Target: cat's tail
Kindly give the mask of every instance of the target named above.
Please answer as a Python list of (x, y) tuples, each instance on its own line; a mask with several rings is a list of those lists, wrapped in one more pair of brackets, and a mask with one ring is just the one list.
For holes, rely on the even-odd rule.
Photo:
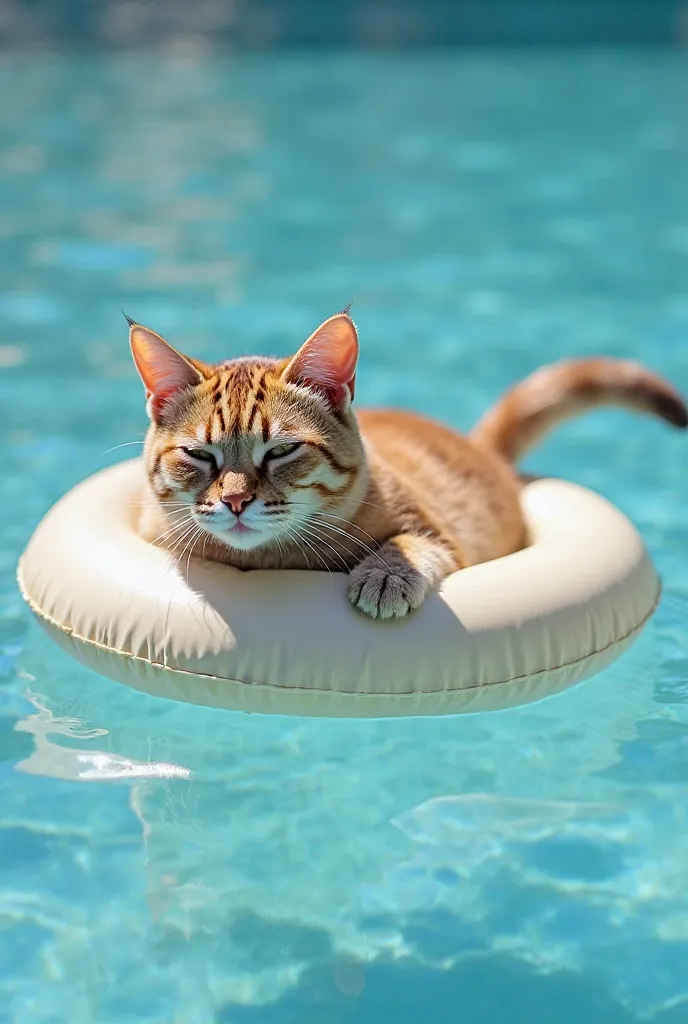
[(688, 428), (688, 409), (680, 394), (667, 382), (637, 363), (607, 358), (590, 358), (561, 362), (543, 367), (508, 391), (481, 419), (470, 434), (472, 439), (498, 452), (510, 462), (515, 462), (529, 450), (547, 433), (561, 422), (596, 407), (613, 405), (660, 417), (675, 427), (683, 429)]

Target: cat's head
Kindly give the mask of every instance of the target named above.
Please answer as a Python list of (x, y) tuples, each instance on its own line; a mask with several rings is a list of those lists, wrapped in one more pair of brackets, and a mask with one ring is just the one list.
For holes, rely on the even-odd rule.
[(291, 539), (312, 523), (342, 507), (365, 486), (365, 466), (361, 441), (352, 407), (358, 346), (356, 328), (347, 313), (339, 314), (325, 321), (290, 359), (240, 358), (212, 366), (181, 354), (156, 333), (132, 322), (130, 340), (134, 360), (145, 387), (151, 425), (146, 444), (146, 464), (151, 487), (161, 509), (174, 528), (174, 517), (197, 526), (231, 549), (245, 552)]

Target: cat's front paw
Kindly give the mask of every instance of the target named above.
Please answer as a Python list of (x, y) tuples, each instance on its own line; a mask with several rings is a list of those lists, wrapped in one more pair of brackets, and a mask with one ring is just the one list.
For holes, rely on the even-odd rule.
[(348, 592), (349, 601), (360, 611), (374, 618), (388, 619), (401, 618), (420, 606), (428, 589), (428, 581), (422, 574), (409, 565), (389, 567), (374, 559), (367, 559), (351, 571)]

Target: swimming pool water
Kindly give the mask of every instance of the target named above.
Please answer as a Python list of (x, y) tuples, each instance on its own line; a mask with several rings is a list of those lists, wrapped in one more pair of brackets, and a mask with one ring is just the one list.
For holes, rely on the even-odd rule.
[(661, 425), (619, 412), (598, 413), (563, 429), (531, 458), (529, 467), (597, 487), (636, 521), (664, 577), (664, 600), (645, 637), (619, 665), (569, 693), (517, 711), (444, 720), (333, 722), (234, 715), (150, 699), (86, 672), (47, 642), (30, 622), (13, 583), (17, 556), (42, 512), (76, 480), (135, 451), (145, 427), (141, 389), (130, 364), (120, 307), (201, 357), (289, 351), (322, 319), (352, 301), (363, 344), (356, 399), (417, 408), (466, 429), (503, 388), (547, 359), (599, 351), (642, 359), (688, 391), (688, 66), (681, 58), (646, 54), (277, 56), (247, 57), (37, 55), (0, 61), (0, 179), (0, 400), (3, 453), (0, 567), (0, 1021), (23, 1024), (354, 1024), (534, 1021), (564, 1024), (679, 1024), (688, 1020), (688, 443)]

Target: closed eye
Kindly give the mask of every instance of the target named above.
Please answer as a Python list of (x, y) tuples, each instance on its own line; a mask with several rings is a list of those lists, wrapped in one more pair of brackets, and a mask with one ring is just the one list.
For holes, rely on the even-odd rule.
[(264, 456), (264, 460), (275, 460), (286, 456), (292, 453), (302, 446), (302, 442), (293, 442), (291, 443), (284, 443), (276, 445), (266, 452)]
[(213, 468), (217, 469), (217, 462), (214, 454), (206, 449), (200, 448), (192, 448), (182, 447), (182, 451), (193, 460), (197, 462), (212, 465)]

